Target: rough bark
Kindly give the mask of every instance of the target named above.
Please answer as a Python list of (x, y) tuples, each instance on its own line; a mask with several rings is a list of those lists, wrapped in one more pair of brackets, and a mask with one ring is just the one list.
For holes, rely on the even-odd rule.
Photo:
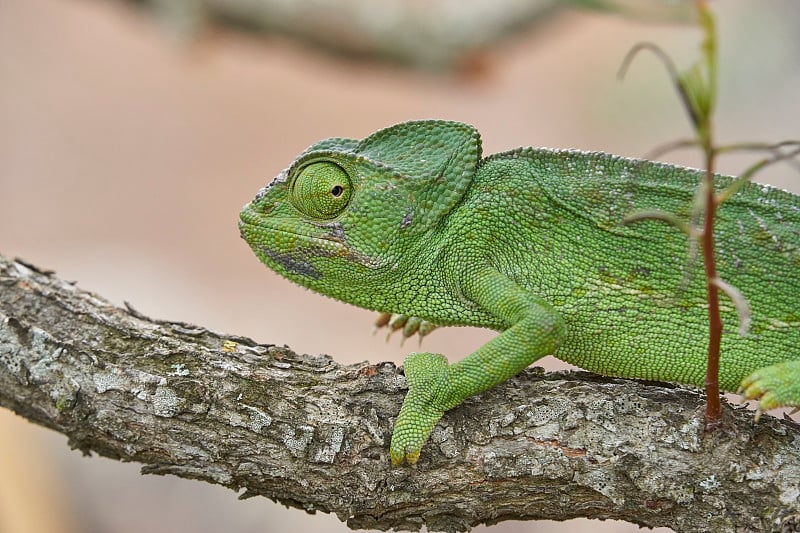
[(793, 422), (766, 416), (756, 424), (750, 412), (725, 406), (724, 430), (703, 434), (703, 398), (698, 392), (676, 387), (600, 377), (584, 373), (544, 374), (535, 368), (447, 413), (435, 431), (416, 468), (391, 468), (388, 459), (388, 437), (404, 393), (405, 380), (393, 363), (340, 365), (328, 357), (314, 357), (185, 324), (151, 320), (130, 309), (123, 309), (33, 266), (0, 257), (0, 404), (33, 421), (69, 436), (72, 447), (125, 461), (141, 462), (145, 473), (169, 474), (216, 483), (242, 492), (241, 497), (262, 496), (311, 512), (332, 512), (354, 528), (456, 530), (512, 519), (618, 518), (646, 526), (668, 526), (678, 531), (793, 531), (800, 526), (800, 428)]

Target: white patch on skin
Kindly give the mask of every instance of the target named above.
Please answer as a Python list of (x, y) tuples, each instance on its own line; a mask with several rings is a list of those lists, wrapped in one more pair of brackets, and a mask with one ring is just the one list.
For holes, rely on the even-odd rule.
[(288, 178), (288, 173), (289, 169), (286, 168), (279, 173), (271, 182), (261, 189), (258, 192), (255, 197), (254, 202), (256, 202), (263, 198), (271, 187), (277, 184), (281, 184), (286, 182)]

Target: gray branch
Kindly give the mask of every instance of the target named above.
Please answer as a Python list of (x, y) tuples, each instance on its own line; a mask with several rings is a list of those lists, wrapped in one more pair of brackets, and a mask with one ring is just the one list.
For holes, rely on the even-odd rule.
[(249, 30), (257, 34), (280, 34), (329, 53), (394, 62), (432, 70), (481, 70), (483, 52), (547, 19), (565, 7), (585, 7), (623, 13), (628, 16), (653, 20), (690, 20), (693, 6), (687, 0), (666, 2), (635, 2), (616, 0), (471, 0), (467, 2), (455, 2), (448, 0), (290, 0), (127, 0), (150, 8), (174, 34), (188, 40), (200, 34), (206, 27), (217, 25)]
[(703, 396), (686, 389), (577, 373), (547, 374), (534, 368), (449, 412), (435, 430), (416, 468), (391, 468), (387, 442), (406, 387), (402, 373), (391, 363), (340, 365), (328, 357), (314, 357), (185, 324), (151, 320), (132, 309), (122, 309), (51, 274), (18, 260), (0, 258), (0, 404), (32, 421), (69, 436), (70, 446), (120, 460), (141, 462), (143, 473), (168, 474), (220, 484), (241, 492), (241, 497), (263, 496), (306, 511), (334, 513), (354, 528), (456, 530), (508, 520), (565, 519), (577, 517), (621, 519), (647, 526), (668, 526), (678, 531), (793, 531), (800, 526), (800, 429), (796, 423), (767, 416), (756, 424), (750, 412), (726, 407), (724, 429), (706, 435), (702, 428)]

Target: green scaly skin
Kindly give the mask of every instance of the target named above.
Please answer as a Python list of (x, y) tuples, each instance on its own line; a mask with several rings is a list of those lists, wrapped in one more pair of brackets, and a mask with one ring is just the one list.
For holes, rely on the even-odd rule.
[[(686, 236), (666, 223), (648, 220), (623, 227), (621, 219), (636, 210), (657, 209), (687, 217), (701, 171), (598, 153), (524, 148), (481, 158), (480, 136), (472, 126), (446, 121), (420, 121), (395, 125), (361, 140), (331, 138), (311, 146), (243, 208), (239, 222), (241, 234), (264, 264), (292, 281), (339, 300), (370, 309), (425, 321), (430, 326), (465, 325), (492, 328), (502, 333), (461, 361), (451, 364), (440, 354), (412, 353), (404, 364), (409, 391), (393, 429), (391, 461), (415, 463), (429, 434), (443, 413), (470, 397), (505, 381), (547, 353), (599, 374), (702, 385), (706, 371), (707, 309), (702, 261), (688, 259)], [(716, 224), (718, 270), (721, 278), (740, 289), (753, 308), (749, 335), (739, 336), (737, 312), (727, 299), (722, 301), (723, 332), (720, 380), (722, 388), (732, 392), (743, 386), (745, 397), (759, 399), (760, 410), (800, 403), (800, 197), (774, 188), (749, 183), (720, 207)], [(731, 178), (718, 177), (718, 187), (724, 187)]]

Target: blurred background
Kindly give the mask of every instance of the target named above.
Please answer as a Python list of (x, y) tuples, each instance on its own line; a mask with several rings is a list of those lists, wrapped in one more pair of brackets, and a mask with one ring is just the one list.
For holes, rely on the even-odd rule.
[[(459, 2), (411, 0), (350, 12), (356, 2), (325, 1), (281, 2), (283, 11), (257, 13), (258, 2), (212, 2), (218, 11), (205, 11), (203, 0), (128, 2), (105, 0), (0, 0), (0, 254), (19, 256), (120, 304), (125, 300), (149, 316), (190, 322), (311, 353), (328, 353), (341, 362), (401, 360), (409, 348), (371, 334), (373, 314), (310, 293), (281, 279), (262, 266), (239, 238), (236, 223), (239, 208), (310, 143), (329, 136), (360, 137), (402, 120), (437, 117), (473, 123), (482, 132), (485, 154), (525, 145), (582, 148), (639, 157), (658, 144), (692, 134), (662, 66), (650, 55), (639, 56), (623, 84), (615, 79), (620, 62), (633, 44), (644, 39), (662, 45), (682, 67), (696, 59), (700, 35), (694, 25), (675, 22), (674, 2), (612, 2), (621, 12), (583, 8), (580, 2), (543, 2), (536, 13), (528, 2)], [(228, 489), (170, 477), (140, 476), (137, 465), (84, 457), (69, 448), (65, 438), (0, 409), (0, 533), (55, 532), (190, 532), (347, 531), (334, 516), (306, 514), (259, 498), (240, 501)], [(716, 124), (719, 142), (772, 141), (800, 138), (800, 4), (793, 0), (728, 0), (714, 3), (720, 37), (721, 91)], [(635, 531), (631, 524), (579, 520), (570, 522), (509, 522), (476, 531)], [(488, 331), (450, 328), (426, 337), (425, 348), (463, 357), (492, 336)], [(800, 174), (788, 165), (777, 165), (760, 175), (758, 180), (800, 192)], [(737, 156), (720, 160), (721, 172), (739, 173), (753, 157)], [(698, 166), (698, 155), (686, 150), (662, 157), (669, 161)], [(563, 366), (549, 357), (541, 363), (551, 370)], [(250, 8), (225, 13), (239, 3)]]

